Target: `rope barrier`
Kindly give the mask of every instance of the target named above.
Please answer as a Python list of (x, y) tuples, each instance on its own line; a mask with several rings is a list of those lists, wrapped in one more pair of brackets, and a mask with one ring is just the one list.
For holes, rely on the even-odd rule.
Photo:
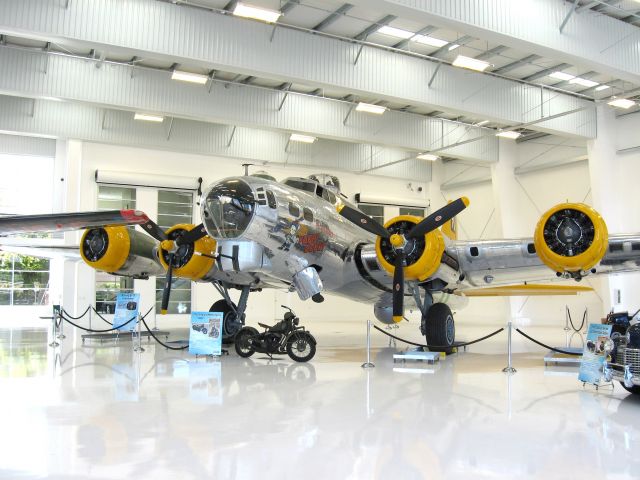
[(539, 345), (552, 351), (553, 351), (567, 355), (577, 356), (581, 356), (582, 354), (583, 353), (579, 353), (571, 352), (552, 347), (549, 346), (531, 337), (516, 327), (516, 331), (531, 341)]
[(426, 345), (412, 342), (393, 335), (374, 325), (375, 329), (390, 337), (405, 343), (416, 346), (426, 348), (433, 348), (444, 349), (462, 347), (477, 343), (484, 340), (489, 338), (503, 331), (505, 328), (501, 328), (485, 336), (469, 342), (455, 344), (453, 345), (440, 346), (436, 345)]
[(570, 311), (567, 305), (566, 307), (566, 311), (569, 321), (574, 332), (580, 332), (584, 326), (586, 320), (587, 310), (585, 309), (580, 327), (576, 329), (576, 328), (573, 323)]
[(138, 317), (136, 316), (132, 317), (130, 320), (123, 324), (116, 327), (110, 329), (102, 330), (89, 329), (81, 326), (71, 321), (70, 319), (66, 318), (62, 315), (59, 317), (77, 328), (92, 333), (106, 333), (111, 332), (127, 325), (133, 321)]
[(102, 320), (106, 323), (110, 325), (114, 325), (105, 318), (92, 306), (91, 307), (91, 308), (96, 315)]
[(90, 306), (88, 306), (86, 310), (80, 316), (76, 317), (71, 316), (64, 308), (61, 309), (61, 313), (62, 313), (67, 317), (72, 320), (78, 320), (84, 317), (88, 312), (90, 308), (93, 308)]
[(182, 350), (187, 349), (189, 345), (188, 344), (184, 346), (178, 347), (169, 346), (158, 339), (146, 323), (146, 322), (142, 316), (142, 321), (145, 327), (149, 333), (157, 343), (170, 350)]

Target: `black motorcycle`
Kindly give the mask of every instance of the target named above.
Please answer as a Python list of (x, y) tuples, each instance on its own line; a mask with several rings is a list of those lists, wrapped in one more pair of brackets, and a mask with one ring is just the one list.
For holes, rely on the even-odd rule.
[(281, 321), (272, 326), (260, 323), (257, 324), (266, 330), (261, 333), (253, 327), (245, 326), (235, 335), (235, 350), (240, 357), (249, 357), (256, 352), (270, 355), (287, 353), (292, 360), (299, 362), (305, 362), (311, 360), (316, 352), (316, 339), (299, 324), (299, 319), (289, 307), (281, 306), (288, 310)]

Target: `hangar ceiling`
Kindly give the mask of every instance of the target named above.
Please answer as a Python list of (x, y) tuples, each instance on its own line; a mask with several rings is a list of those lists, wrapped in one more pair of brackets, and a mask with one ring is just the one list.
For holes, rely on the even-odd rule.
[[(128, 135), (126, 143), (190, 150), (244, 158), (251, 152), (263, 151), (264, 161), (306, 164), (410, 178), (425, 178), (431, 169), (415, 155), (424, 152), (481, 163), (497, 161), (497, 133), (502, 130), (521, 131), (520, 141), (549, 134), (586, 139), (596, 136), (594, 105), (615, 95), (630, 99), (640, 94), (637, 58), (621, 66), (630, 41), (637, 47), (637, 38), (617, 40), (616, 55), (601, 55), (606, 61), (580, 52), (574, 34), (566, 41), (558, 30), (583, 32), (594, 26), (618, 32), (636, 31), (635, 13), (620, 14), (638, 2), (566, 2), (550, 0), (535, 1), (540, 19), (556, 22), (550, 31), (517, 28), (526, 17), (494, 3), (491, 17), (482, 14), (482, 3), (456, 10), (457, 1), (383, 0), (342, 2), (313, 0), (268, 1), (254, 0), (250, 3), (283, 12), (275, 25), (233, 16), (234, 2), (211, 0), (160, 1), (27, 0), (0, 2), (0, 79), (0, 103), (20, 104), (10, 97), (35, 99), (31, 121), (12, 116), (0, 129), (14, 131), (19, 123), (26, 132), (44, 135), (65, 135), (63, 126), (36, 121), (36, 111), (54, 115), (57, 108), (101, 111), (101, 115), (134, 125), (131, 112), (143, 111), (166, 117), (162, 125), (124, 128), (144, 135), (137, 139)], [(83, 125), (76, 133), (93, 140), (123, 141), (120, 137), (105, 133), (104, 121), (98, 125)], [(458, 54), (490, 63), (484, 74), (451, 66)], [(174, 69), (207, 75), (205, 86), (170, 80)], [(315, 145), (290, 148), (289, 133), (309, 134), (322, 140)], [(231, 133), (250, 131), (243, 153), (226, 145)], [(181, 144), (180, 133), (184, 127), (207, 133), (200, 142)], [(359, 101), (386, 107), (384, 115), (372, 115), (354, 110)], [(273, 138), (267, 149), (252, 145), (256, 138)], [(534, 4), (526, 0), (519, 3), (523, 13)], [(499, 15), (510, 15), (512, 26), (505, 26)], [(72, 105), (50, 105), (55, 98)]]

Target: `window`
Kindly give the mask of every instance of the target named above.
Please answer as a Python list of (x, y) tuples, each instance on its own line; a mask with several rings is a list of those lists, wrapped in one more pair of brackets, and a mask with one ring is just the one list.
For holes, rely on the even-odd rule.
[(310, 209), (305, 207), (304, 209), (303, 207), (303, 216), (304, 220), (308, 222), (312, 222), (314, 221), (314, 217), (313, 213)]
[(289, 204), (289, 212), (294, 218), (298, 218), (300, 215), (300, 210), (298, 206), (291, 202)]
[(313, 194), (315, 191), (317, 186), (316, 182), (304, 179), (293, 178), (289, 178), (284, 180), (284, 184), (303, 191)]
[(358, 207), (362, 212), (368, 215), (381, 224), (384, 224), (384, 206), (380, 205), (363, 204), (359, 204)]
[(49, 303), (48, 293), (49, 277), (49, 259), (2, 253), (0, 257), (0, 305), (45, 305)]
[[(106, 272), (96, 271), (96, 287), (95, 308), (99, 313), (110, 314), (115, 313), (116, 297), (119, 292), (133, 292), (134, 288), (134, 280), (131, 278), (112, 275)], [(136, 192), (135, 188), (118, 187), (110, 186), (99, 186), (98, 191), (98, 210), (136, 209)], [(132, 226), (131, 229), (136, 228)]]
[(322, 198), (328, 201), (329, 203), (334, 204), (336, 203), (336, 197), (334, 193), (329, 190), (325, 188), (323, 191)]
[(425, 212), (424, 208), (399, 207), (399, 214), (402, 215), (408, 215), (420, 217), (424, 217), (424, 212)]
[(268, 191), (270, 190), (266, 191), (266, 195), (269, 207), (273, 209), (275, 209), (277, 208), (277, 204), (275, 196), (272, 191)]
[[(189, 192), (170, 190), (158, 190), (158, 224), (164, 231), (177, 224), (191, 224), (193, 211), (193, 193)], [(174, 277), (172, 283), (170, 299), (167, 313), (174, 314), (186, 314), (191, 312), (191, 281), (187, 279), (183, 279)], [(162, 295), (165, 284), (165, 277), (156, 277), (156, 311), (159, 312), (161, 307)]]

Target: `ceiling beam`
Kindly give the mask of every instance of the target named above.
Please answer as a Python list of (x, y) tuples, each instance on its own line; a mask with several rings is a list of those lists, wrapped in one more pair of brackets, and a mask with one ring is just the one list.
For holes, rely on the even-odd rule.
[[(279, 25), (277, 35), (273, 36), (273, 25), (215, 13), (203, 15), (201, 11), (152, 0), (125, 2), (118, 0), (73, 0), (66, 9), (52, 7), (49, 0), (26, 0), (22, 2), (0, 2), (0, 31), (31, 38), (53, 38), (75, 48), (99, 48), (155, 61), (177, 62), (283, 82), (290, 82), (353, 94), (359, 97), (413, 105), (470, 117), (488, 119), (506, 126), (540, 119), (539, 98), (530, 94), (531, 85), (433, 62), (418, 54), (387, 49)], [(595, 134), (595, 114), (590, 110), (582, 110), (559, 121), (536, 123), (535, 130), (592, 138)], [(550, 112), (573, 112), (579, 107), (592, 105), (591, 101), (555, 91), (545, 105)], [(439, 71), (431, 88), (425, 88), (439, 64)], [(363, 47), (357, 66), (352, 63)], [(384, 75), (373, 75), (369, 72), (384, 72)]]
[(392, 15), (387, 15), (373, 24), (369, 26), (352, 38), (359, 40), (367, 40), (368, 36), (380, 29), (382, 27), (387, 25), (397, 18), (396, 16)]
[(431, 26), (427, 26), (417, 31), (414, 36), (408, 39), (404, 39), (393, 45), (393, 48), (402, 49), (406, 47), (411, 41), (415, 36), (422, 35), (427, 36), (431, 33), (438, 29), (437, 27)]
[(556, 65), (539, 71), (533, 74), (527, 76), (522, 79), (528, 81), (532, 81), (541, 78), (550, 74), (554, 72), (559, 71), (566, 68), (571, 67), (571, 65), (566, 63), (561, 63)]
[[(212, 156), (261, 162), (264, 166), (285, 164), (344, 171), (360, 172), (364, 165), (381, 165), (392, 162), (398, 158), (415, 157), (415, 152), (392, 148), (326, 140), (321, 140), (309, 145), (297, 145), (283, 154), (289, 137), (288, 133), (260, 130), (237, 125), (232, 142), (228, 141), (235, 126), (214, 124), (179, 118), (173, 119), (171, 136), (167, 139), (166, 130), (167, 119), (162, 123), (152, 123), (134, 120), (133, 112), (104, 108), (92, 105), (36, 99), (37, 107), (31, 116), (32, 99), (0, 96), (0, 130), (14, 133), (88, 141), (208, 155), (211, 162), (221, 161)], [(417, 178), (427, 181), (431, 178), (430, 163), (411, 158), (402, 164), (383, 167), (370, 174), (413, 180)], [(203, 169), (202, 175), (207, 183), (217, 180), (215, 166)], [(371, 158), (372, 148), (377, 152), (375, 158)]]
[(499, 45), (482, 53), (474, 57), (476, 59), (485, 61), (490, 59), (494, 57), (495, 56), (499, 55), (505, 51), (508, 50), (509, 47), (503, 45)]
[(638, 37), (636, 27), (607, 15), (572, 15), (561, 33), (558, 28), (559, 24), (573, 8), (573, 3), (557, 0), (493, 0), (489, 2), (471, 2), (464, 0), (352, 0), (353, 5), (375, 9), (420, 23), (436, 25), (480, 38), (495, 44), (507, 45), (515, 49), (573, 65), (580, 65), (593, 70), (603, 72), (636, 84), (640, 84), (640, 59), (637, 48)]
[(312, 30), (321, 31), (332, 24), (347, 13), (347, 12), (354, 6), (348, 3), (345, 3), (312, 28)]
[[(109, 62), (109, 68), (95, 69), (91, 60), (4, 47), (0, 50), (0, 94), (34, 98), (56, 98), (67, 101), (89, 103), (107, 108), (154, 113), (179, 118), (289, 132), (303, 132), (320, 138), (359, 143), (373, 143), (390, 147), (424, 151), (436, 145), (445, 147), (458, 142), (457, 137), (473, 138), (481, 129), (403, 112), (388, 111), (382, 116), (353, 112), (346, 123), (342, 122), (355, 103), (229, 82), (211, 79), (208, 86), (186, 85), (182, 82), (171, 80), (169, 71), (136, 67), (136, 75), (131, 79), (129, 65)], [(473, 145), (457, 148), (447, 153), (455, 157), (464, 157), (487, 161), (496, 161), (497, 149), (495, 139), (488, 139)], [(48, 58), (49, 71), (46, 75), (42, 72), (43, 58)], [(282, 103), (283, 95), (287, 95), (286, 102)]]
[(506, 65), (498, 68), (492, 71), (493, 73), (500, 74), (504, 74), (510, 71), (521, 67), (528, 64), (541, 58), (539, 55), (532, 54), (519, 60), (517, 60)]

